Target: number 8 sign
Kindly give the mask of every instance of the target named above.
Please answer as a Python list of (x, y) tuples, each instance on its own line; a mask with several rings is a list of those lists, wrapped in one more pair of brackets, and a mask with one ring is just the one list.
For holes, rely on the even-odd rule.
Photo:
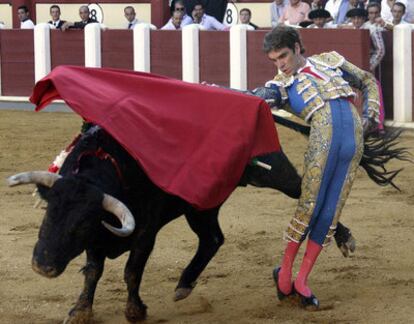
[(237, 7), (234, 2), (230, 2), (229, 0), (229, 2), (226, 9), (224, 18), (223, 23), (224, 25), (228, 26), (232, 26), (237, 24), (238, 22), (238, 11)]
[(90, 13), (90, 18), (97, 20), (99, 23), (103, 23), (104, 17), (103, 11), (101, 7), (96, 3), (89, 3), (88, 6)]

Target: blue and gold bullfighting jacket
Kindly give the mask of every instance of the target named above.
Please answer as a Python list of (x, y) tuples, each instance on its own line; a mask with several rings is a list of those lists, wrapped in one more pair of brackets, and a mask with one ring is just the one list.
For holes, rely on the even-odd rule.
[(283, 109), (291, 112), (308, 122), (314, 112), (324, 107), (326, 101), (342, 98), (348, 98), (357, 96), (352, 88), (361, 90), (363, 98), (363, 116), (364, 122), (369, 121), (376, 124), (379, 122), (379, 109), (380, 105), (378, 88), (374, 76), (370, 73), (362, 70), (344, 59), (344, 57), (335, 52), (328, 52), (306, 58), (315, 70), (325, 78), (321, 79), (312, 77), (309, 73), (300, 72), (291, 76), (287, 76), (283, 74), (279, 74), (272, 80), (266, 83), (265, 87), (261, 87), (249, 92), (264, 99), (273, 107)]

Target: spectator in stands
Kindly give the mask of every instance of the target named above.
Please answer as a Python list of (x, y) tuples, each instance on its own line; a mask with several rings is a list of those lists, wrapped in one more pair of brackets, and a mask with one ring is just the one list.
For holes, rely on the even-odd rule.
[(353, 29), (360, 29), (367, 19), (367, 12), (365, 9), (355, 8), (350, 10), (349, 10), (346, 15), (349, 19), (351, 23), (350, 27)]
[(128, 6), (124, 8), (124, 15), (127, 20), (127, 26), (126, 24), (127, 29), (133, 29), (135, 25), (139, 23), (138, 19), (136, 19), (136, 13), (134, 7), (130, 6)]
[(282, 16), (279, 20), (279, 23), (281, 23), (289, 25), (299, 25), (299, 23), (304, 22), (302, 21), (308, 20), (308, 15), (310, 11), (310, 7), (307, 3), (300, 0), (290, 0), (290, 1), (287, 7)]
[[(351, 10), (356, 8), (365, 9), (364, 4), (362, 1), (358, 0), (348, 0), (348, 6), (346, 11), (347, 13)], [(347, 24), (352, 25), (352, 23), (349, 17), (346, 15), (347, 18), (344, 23)]]
[(201, 29), (210, 30), (224, 30), (227, 28), (215, 18), (204, 13), (204, 6), (201, 2), (197, 2), (194, 7), (192, 11), (192, 13), (193, 23), (198, 24), (203, 28)]
[(289, 2), (289, 0), (275, 0), (271, 3), (270, 7), (271, 19), (271, 24), (272, 28), (273, 28), (278, 25), (279, 21), (279, 20), (282, 16)]
[(50, 15), (52, 19), (47, 23), (52, 26), (51, 27), (51, 28), (56, 29), (61, 29), (63, 25), (66, 21), (60, 19), (61, 14), (60, 7), (57, 5), (52, 5), (50, 8)]
[(334, 24), (339, 25), (341, 25), (345, 23), (346, 19), (346, 14), (348, 10), (349, 2), (349, 0), (328, 0), (325, 6), (325, 9), (330, 12)]
[(406, 12), (406, 7), (402, 2), (398, 1), (396, 1), (392, 7), (391, 12), (393, 17), (392, 21), (381, 21), (380, 23), (384, 28), (388, 30), (392, 30), (396, 25), (403, 24), (410, 24), (403, 19), (403, 18)]
[(4, 29), (5, 27), (5, 26), (4, 22), (0, 21), (0, 29)]
[(372, 29), (380, 29), (381, 31), (385, 30), (378, 24), (378, 22), (381, 16), (381, 5), (377, 2), (370, 2), (367, 7), (368, 21), (366, 21), (362, 27), (362, 28), (371, 30)]
[(395, 2), (395, 0), (382, 0), (381, 5), (381, 16), (384, 21), (392, 21), (393, 17), (392, 19), (391, 9), (393, 6)]
[(313, 10), (316, 9), (324, 9), (324, 8), (326, 4), (327, 0), (314, 0), (310, 3), (312, 11)]
[(185, 5), (187, 12), (188, 15), (192, 16), (192, 11), (195, 5), (202, 1), (203, 5), (204, 11), (207, 15), (214, 17), (217, 21), (222, 22), (224, 19), (226, 9), (228, 4), (228, 0), (185, 0)]
[(309, 28), (336, 28), (336, 25), (329, 21), (331, 18), (330, 14), (327, 10), (323, 9), (313, 9), (309, 14), (309, 18), (313, 23), (306, 27)]
[(23, 5), (18, 7), (17, 12), (18, 17), (21, 23), (20, 25), (20, 29), (33, 29), (35, 25), (31, 19), (29, 19), (29, 10), (27, 6)]
[(84, 5), (79, 8), (79, 15), (81, 19), (81, 21), (73, 23), (74, 22), (66, 22), (62, 25), (61, 29), (63, 31), (69, 28), (72, 29), (84, 29), (87, 24), (94, 23), (98, 23), (98, 21), (94, 19), (89, 17), (90, 13), (88, 6)]
[(411, 1), (407, 1), (406, 6), (406, 14), (404, 18), (404, 20), (408, 22), (409, 23), (414, 24), (414, 1), (410, 0)]
[(242, 10), (241, 8), (239, 15), (241, 24), (245, 24), (252, 27), (253, 29), (257, 29), (259, 27), (251, 22), (251, 10), (247, 8), (243, 8)]
[[(368, 28), (370, 32), (371, 42), (372, 46), (370, 52), (370, 71), (374, 73), (377, 66), (379, 65), (385, 54), (385, 47), (382, 35), (381, 30), (377, 28)], [(365, 24), (368, 14), (368, 12), (364, 9), (356, 8), (351, 10), (347, 13), (347, 17), (349, 17), (352, 23), (353, 28), (357, 29), (361, 29), (366, 28), (363, 26), (368, 26)]]
[(193, 23), (193, 19), (188, 15), (187, 14), (185, 4), (183, 0), (176, 0), (171, 3), (171, 14), (172, 16), (169, 22), (171, 22), (173, 15), (174, 12), (177, 11), (181, 12), (183, 16), (182, 17), (181, 28), (185, 26)]
[(183, 16), (183, 11), (173, 11), (171, 19), (160, 29), (163, 30), (180, 30), (182, 26)]

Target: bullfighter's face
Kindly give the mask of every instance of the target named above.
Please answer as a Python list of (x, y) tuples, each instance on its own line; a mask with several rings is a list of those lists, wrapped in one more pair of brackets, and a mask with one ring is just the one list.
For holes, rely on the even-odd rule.
[(267, 54), (269, 59), (273, 62), (277, 69), (287, 76), (295, 75), (299, 69), (306, 63), (303, 57), (300, 52), (300, 46), (297, 42), (295, 45), (295, 49), (293, 51), (291, 48), (285, 47), (280, 49), (276, 49), (271, 51)]
[(32, 261), (32, 266), (33, 270), (42, 275), (50, 278), (59, 276), (63, 272), (70, 261), (84, 251), (90, 239), (90, 233), (94, 233), (93, 227), (100, 228), (100, 221), (96, 212), (101, 210), (102, 194), (94, 188), (83, 183), (78, 180), (68, 179), (57, 180), (52, 188), (38, 187), (42, 197), (47, 200), (48, 204), (47, 211), (39, 231), (38, 241), (35, 246)]

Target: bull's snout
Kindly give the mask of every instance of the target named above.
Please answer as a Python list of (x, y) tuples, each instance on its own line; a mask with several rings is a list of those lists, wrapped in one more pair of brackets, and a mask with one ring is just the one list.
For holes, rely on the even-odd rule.
[(45, 265), (41, 265), (37, 262), (35, 258), (33, 258), (32, 261), (32, 267), (33, 271), (45, 277), (50, 278), (54, 278), (60, 275), (61, 271), (59, 271), (54, 267)]

